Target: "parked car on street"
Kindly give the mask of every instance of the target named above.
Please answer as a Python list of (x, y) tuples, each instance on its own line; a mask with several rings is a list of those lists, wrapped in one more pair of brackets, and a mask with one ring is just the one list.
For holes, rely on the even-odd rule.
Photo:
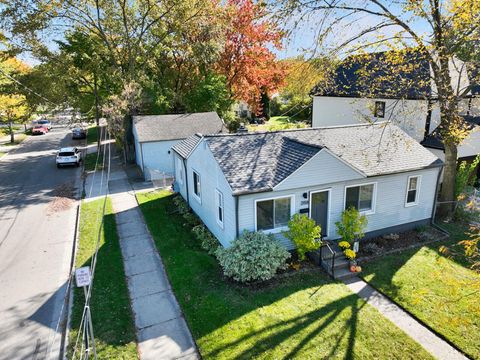
[(61, 148), (58, 152), (56, 158), (56, 164), (59, 169), (62, 166), (72, 165), (79, 166), (82, 160), (81, 153), (81, 152), (78, 148), (74, 147), (69, 147), (65, 148)]
[(43, 120), (38, 120), (37, 123), (38, 125), (42, 125), (46, 126), (48, 130), (51, 130), (52, 126), (49, 120), (45, 119), (41, 119)]
[(87, 129), (81, 125), (80, 124), (76, 124), (72, 129), (72, 139), (85, 139), (87, 136)]
[(48, 128), (43, 125), (35, 125), (32, 129), (32, 135), (44, 135), (48, 133)]

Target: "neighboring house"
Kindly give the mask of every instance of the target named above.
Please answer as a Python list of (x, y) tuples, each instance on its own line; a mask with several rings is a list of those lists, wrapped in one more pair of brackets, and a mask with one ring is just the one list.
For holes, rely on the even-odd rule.
[(173, 156), (170, 148), (180, 141), (198, 132), (205, 134), (214, 134), (226, 131), (224, 124), (216, 112), (206, 112), (204, 113), (176, 114), (172, 115), (154, 115), (134, 116), (132, 130), (134, 138), (136, 162), (143, 172), (146, 179), (151, 179), (155, 172), (167, 175), (172, 175), (174, 171)]
[(354, 206), (367, 216), (368, 222), (367, 232), (368, 236), (404, 230), (429, 223), (434, 206), (437, 183), (443, 162), (397, 127), (383, 123), (374, 125), (350, 125), (335, 127), (300, 129), (271, 132), (204, 136), (197, 134), (173, 146), (175, 154), (175, 188), (188, 202), (191, 207), (223, 245), (227, 246), (244, 230), (274, 233), (288, 249), (293, 246), (281, 233), (294, 213), (304, 213), (316, 220), (322, 227), (322, 235), (329, 239), (339, 239), (335, 225), (345, 208)]
[[(315, 87), (311, 93), (313, 97), (312, 126), (316, 127), (382, 121), (389, 121), (399, 126), (412, 137), (426, 146), (432, 142), (426, 140), (433, 135), (441, 144), (441, 140), (434, 133), (440, 122), (440, 114), (435, 87), (431, 78), (431, 70), (428, 60), (417, 51), (410, 51), (402, 59), (402, 64), (391, 65), (390, 52), (381, 52), (349, 57), (337, 67), (332, 83)], [(480, 144), (478, 144), (478, 122), (471, 120), (480, 116), (480, 86), (474, 86), (460, 104), (460, 112), (472, 126), (474, 132), (459, 147), (459, 157), (469, 157), (480, 153)], [(463, 62), (456, 60), (450, 62), (453, 88), (460, 92), (469, 87), (471, 79), (475, 77), (473, 71)], [(435, 154), (444, 157), (438, 150)]]
[(241, 100), (234, 104), (233, 109), (236, 114), (237, 117), (250, 119), (252, 117), (252, 113), (249, 105), (245, 101)]

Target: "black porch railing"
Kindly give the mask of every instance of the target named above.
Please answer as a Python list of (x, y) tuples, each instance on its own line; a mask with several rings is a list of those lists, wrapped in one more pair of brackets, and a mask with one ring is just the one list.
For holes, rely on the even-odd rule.
[(334, 272), (335, 270), (335, 262), (336, 252), (335, 252), (327, 241), (323, 241), (322, 245), (320, 249), (320, 262), (322, 266), (334, 279), (335, 276)]

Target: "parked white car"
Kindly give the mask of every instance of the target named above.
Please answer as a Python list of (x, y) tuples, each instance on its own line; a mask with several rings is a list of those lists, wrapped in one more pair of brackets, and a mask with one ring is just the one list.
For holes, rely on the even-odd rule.
[(81, 153), (81, 152), (78, 148), (74, 147), (70, 147), (66, 148), (61, 148), (58, 152), (56, 158), (56, 164), (59, 169), (62, 166), (72, 165), (79, 166), (82, 160)]

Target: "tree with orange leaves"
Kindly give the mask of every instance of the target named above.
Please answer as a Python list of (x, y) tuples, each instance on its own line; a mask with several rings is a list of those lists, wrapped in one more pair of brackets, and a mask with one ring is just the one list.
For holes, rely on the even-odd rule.
[(256, 3), (252, 0), (228, 0), (224, 14), (226, 25), (225, 43), (219, 62), (219, 72), (226, 76), (227, 87), (233, 99), (246, 101), (257, 114), (261, 109), (261, 96), (263, 92), (270, 96), (282, 86), (285, 73), (285, 67), (277, 61), (275, 55), (269, 48), (280, 49), (284, 33), (279, 30), (271, 20), (266, 19), (267, 14), (265, 4), (261, 2)]

